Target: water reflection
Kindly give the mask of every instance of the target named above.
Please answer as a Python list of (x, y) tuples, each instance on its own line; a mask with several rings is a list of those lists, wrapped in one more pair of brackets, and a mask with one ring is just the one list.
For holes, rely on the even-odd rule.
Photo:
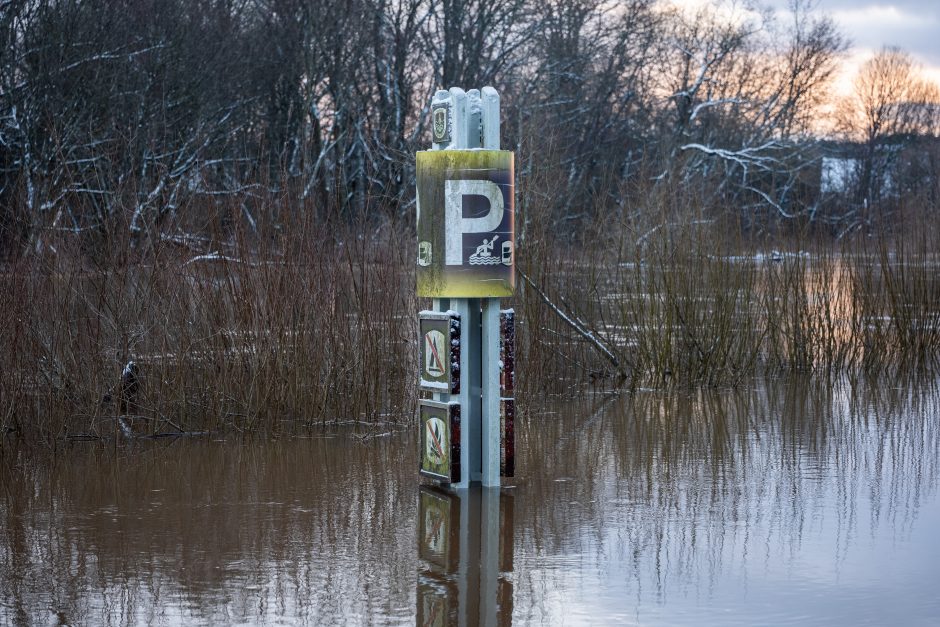
[[(686, 394), (640, 393), (633, 399), (611, 401), (595, 420), (582, 424), (553, 415), (524, 423), (523, 468), (535, 465), (548, 470), (527, 476), (517, 493), (517, 516), (530, 521), (517, 533), (516, 598), (541, 599), (526, 605), (525, 621), (542, 622), (564, 614), (575, 622), (591, 622), (598, 614), (622, 622), (702, 623), (702, 609), (723, 616), (706, 622), (753, 624), (787, 622), (796, 618), (875, 624), (897, 620), (928, 623), (940, 616), (940, 602), (925, 581), (938, 581), (940, 548), (930, 529), (940, 523), (937, 487), (940, 440), (937, 385), (914, 381), (834, 383), (804, 379), (762, 384), (746, 392), (706, 390)], [(569, 413), (590, 417), (602, 400), (594, 399)]]
[(44, 622), (59, 614), (69, 624), (255, 624), (286, 616), (292, 623), (325, 624), (343, 616), (354, 622), (397, 622), (413, 616), (415, 482), (410, 448), (386, 441), (360, 442), (355, 436), (266, 443), (179, 441), (123, 450), (82, 447), (43, 461), (20, 453), (3, 461), (0, 551), (0, 623), (31, 624)]
[(413, 433), (364, 438), (350, 434), (275, 442), (161, 441), (117, 450), (87, 444), (46, 456), (3, 448), (0, 468), (0, 624), (229, 624), (233, 623), (354, 624), (738, 623), (831, 622), (935, 624), (940, 610), (935, 588), (940, 576), (940, 497), (940, 393), (935, 382), (897, 377), (888, 381), (795, 379), (759, 382), (746, 392), (715, 390), (681, 393), (640, 391), (631, 396), (599, 395), (576, 402), (534, 405), (517, 425), (517, 476), (514, 487), (498, 492), (471, 491), (460, 497), (420, 487)]
[(418, 553), (419, 557), (416, 622), (422, 626), (465, 625), (510, 625), (512, 621), (513, 499), (511, 493), (494, 488), (471, 487), (468, 491), (452, 492), (424, 485), (419, 496), (418, 529)]

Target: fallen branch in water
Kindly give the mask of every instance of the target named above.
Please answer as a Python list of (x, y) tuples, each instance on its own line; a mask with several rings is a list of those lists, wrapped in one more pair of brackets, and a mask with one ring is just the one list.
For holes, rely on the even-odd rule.
[(627, 372), (616, 355), (595, 332), (573, 316), (567, 314), (558, 306), (521, 270), (517, 270), (520, 276), (559, 317), (579, 335), (598, 350), (615, 369), (621, 381), (628, 378)]

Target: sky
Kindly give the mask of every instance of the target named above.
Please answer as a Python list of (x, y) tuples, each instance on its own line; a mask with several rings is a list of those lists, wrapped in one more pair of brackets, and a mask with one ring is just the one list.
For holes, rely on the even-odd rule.
[[(910, 53), (921, 66), (925, 75), (940, 84), (940, 0), (817, 0), (816, 12), (830, 15), (850, 42), (850, 46), (843, 70), (836, 86), (837, 91), (846, 91), (851, 84), (851, 80), (860, 65), (884, 46), (896, 46)], [(783, 12), (787, 7), (787, 0), (769, 0), (769, 5)]]
[[(940, 0), (815, 0), (814, 14), (831, 16), (844, 37), (848, 40), (849, 48), (834, 86), (835, 95), (848, 95), (852, 87), (852, 80), (861, 65), (882, 48), (891, 46), (900, 48), (909, 53), (920, 67), (923, 75), (940, 85)], [(755, 0), (754, 5), (776, 9), (778, 21), (783, 22), (787, 19), (789, 0)], [(709, 4), (711, 0), (664, 0), (675, 5), (692, 8), (705, 4)], [(733, 0), (726, 0), (731, 5), (741, 7)]]

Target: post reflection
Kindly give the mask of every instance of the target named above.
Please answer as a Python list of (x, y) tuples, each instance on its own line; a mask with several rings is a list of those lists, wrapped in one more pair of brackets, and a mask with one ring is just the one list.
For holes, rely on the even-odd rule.
[(513, 590), (511, 576), (513, 565), (513, 496), (496, 488), (472, 487), (465, 492), (457, 493), (430, 486), (422, 486), (419, 495), (418, 522), (418, 568), (416, 622), (419, 626), (468, 625), (511, 625)]

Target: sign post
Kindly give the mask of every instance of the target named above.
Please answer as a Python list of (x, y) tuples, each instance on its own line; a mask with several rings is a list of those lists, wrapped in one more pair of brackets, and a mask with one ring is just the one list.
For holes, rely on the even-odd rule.
[[(433, 310), (421, 313), (421, 389), (431, 393), (435, 402), (458, 404), (459, 442), (459, 471), (449, 486), (461, 490), (478, 481), (485, 486), (500, 486), (500, 475), (512, 476), (512, 464), (505, 464), (507, 447), (511, 447), (512, 418), (506, 410), (505, 389), (501, 389), (507, 363), (500, 356), (504, 348), (499, 299), (513, 295), (515, 283), (514, 194), (514, 153), (499, 150), (499, 94), (490, 86), (481, 91), (456, 88), (436, 92), (431, 103), (432, 149), (417, 153), (417, 295), (433, 298)], [(443, 327), (434, 329), (432, 320), (447, 321), (455, 336), (449, 336)], [(422, 461), (422, 474), (448, 483), (441, 473), (426, 472)], [(447, 358), (440, 355), (444, 335), (450, 340)]]

